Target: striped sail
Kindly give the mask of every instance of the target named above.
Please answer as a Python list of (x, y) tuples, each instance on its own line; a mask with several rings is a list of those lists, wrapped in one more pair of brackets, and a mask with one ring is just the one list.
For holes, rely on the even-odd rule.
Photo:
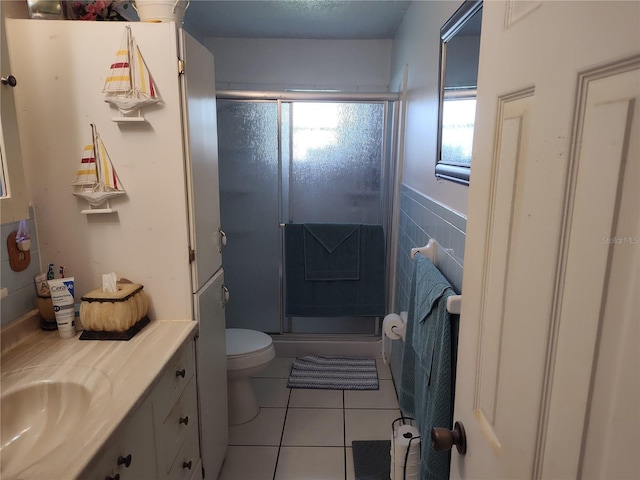
[(103, 91), (106, 95), (105, 101), (116, 105), (123, 114), (129, 113), (133, 110), (161, 101), (155, 84), (132, 34), (130, 26), (125, 26), (125, 33), (121, 47), (116, 53), (116, 57), (109, 70), (104, 86)]
[(100, 181), (105, 191), (111, 190), (124, 192), (115, 170), (100, 136), (96, 135), (97, 146), (99, 153), (99, 162), (97, 162)]
[(75, 178), (72, 183), (74, 189), (73, 194), (82, 198), (88, 201), (90, 205), (95, 207), (102, 204), (110, 198), (126, 193), (119, 179), (100, 136), (92, 123), (92, 134), (93, 140), (92, 144), (85, 146), (83, 156)]
[(93, 143), (85, 146), (83, 156), (79, 167), (76, 173), (76, 177), (72, 183), (73, 186), (93, 187), (98, 184), (98, 179), (95, 158), (94, 148)]
[(132, 86), (130, 72), (130, 62), (126, 36), (120, 48), (116, 53), (116, 57), (114, 63), (111, 64), (108, 75), (104, 83), (103, 93), (114, 93), (118, 94), (125, 93), (131, 90)]

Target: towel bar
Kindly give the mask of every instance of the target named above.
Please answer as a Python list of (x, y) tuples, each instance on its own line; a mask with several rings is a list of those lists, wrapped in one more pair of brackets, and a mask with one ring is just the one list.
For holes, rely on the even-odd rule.
[(435, 265), (435, 252), (437, 247), (437, 243), (434, 239), (430, 239), (426, 245), (422, 247), (416, 248), (412, 248), (410, 253), (411, 259), (414, 259), (417, 254), (419, 253), (425, 256), (431, 260)]
[[(410, 254), (411, 259), (414, 259), (417, 254), (419, 253), (429, 258), (435, 265), (436, 261), (436, 251), (438, 244), (432, 237), (425, 246), (411, 249)], [(446, 307), (448, 312), (452, 314), (460, 314), (461, 311), (462, 295), (452, 295), (447, 298), (447, 303)]]
[(452, 295), (447, 298), (447, 303), (446, 307), (448, 312), (452, 314), (456, 314), (459, 315), (461, 311), (462, 295)]

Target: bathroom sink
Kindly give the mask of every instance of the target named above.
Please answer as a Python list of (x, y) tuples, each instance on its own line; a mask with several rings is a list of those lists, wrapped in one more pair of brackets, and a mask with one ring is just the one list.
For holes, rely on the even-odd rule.
[(99, 411), (110, 395), (111, 385), (107, 377), (95, 369), (81, 367), (56, 366), (28, 368), (2, 374), (2, 394), (0, 398), (0, 434), (1, 438), (0, 453), (0, 477), (8, 479), (16, 475), (56, 449), (65, 441), (72, 440), (74, 431), (82, 427), (82, 423), (90, 421), (93, 415), (99, 415)]

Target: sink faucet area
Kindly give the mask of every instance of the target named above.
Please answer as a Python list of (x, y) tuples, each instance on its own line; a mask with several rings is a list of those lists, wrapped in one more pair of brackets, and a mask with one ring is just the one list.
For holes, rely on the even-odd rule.
[(129, 341), (95, 341), (61, 340), (55, 332), (45, 332), (37, 328), (37, 322), (30, 322), (30, 332), (8, 346), (3, 345), (0, 376), (0, 429), (1, 433), (0, 456), (0, 477), (4, 480), (27, 479), (79, 478), (86, 467), (109, 442), (116, 429), (145, 398), (159, 375), (175, 353), (194, 333), (197, 323), (189, 320), (153, 321), (138, 335)]

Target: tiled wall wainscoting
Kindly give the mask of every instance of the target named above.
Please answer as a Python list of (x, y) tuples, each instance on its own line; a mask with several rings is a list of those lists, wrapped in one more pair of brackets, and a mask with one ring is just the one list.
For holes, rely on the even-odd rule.
[[(436, 240), (440, 247), (437, 251), (436, 263), (441, 271), (457, 292), (461, 292), (466, 231), (466, 217), (450, 209), (402, 183), (401, 190), (400, 215), (400, 225), (397, 266), (397, 273), (394, 312), (408, 311), (412, 269), (412, 261), (410, 255), (411, 248), (425, 246), (431, 237)], [(399, 340), (393, 342), (391, 358), (391, 367), (395, 378), (400, 379), (400, 373), (403, 343)]]
[(19, 222), (3, 224), (0, 227), (0, 231), (2, 239), (0, 263), (0, 273), (1, 287), (7, 289), (7, 296), (0, 301), (0, 321), (3, 326), (36, 308), (36, 292), (33, 278), (40, 272), (40, 262), (33, 208), (29, 207), (30, 217), (27, 223), (30, 232), (31, 244), (30, 252), (31, 258), (29, 266), (24, 270), (20, 272), (13, 271), (10, 266), (7, 245), (7, 238), (13, 231), (17, 231), (19, 227)]

